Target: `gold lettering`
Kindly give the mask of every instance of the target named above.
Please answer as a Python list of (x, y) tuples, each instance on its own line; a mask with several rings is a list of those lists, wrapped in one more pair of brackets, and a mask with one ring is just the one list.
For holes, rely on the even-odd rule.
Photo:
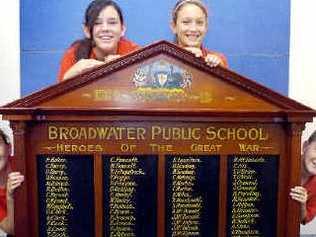
[(55, 139), (64, 140), (92, 140), (96, 139), (103, 140), (120, 140), (124, 139), (131, 140), (145, 140), (146, 129), (141, 127), (127, 127), (129, 128), (121, 127), (64, 127), (48, 126), (48, 138), (51, 140), (57, 140)]
[(173, 150), (173, 145), (167, 144), (168, 145), (160, 144), (156, 144), (150, 143), (149, 145), (153, 153), (154, 152), (172, 152)]
[(227, 136), (227, 129), (225, 128), (219, 128), (217, 133), (218, 139), (223, 140), (227, 140), (228, 139)]
[(70, 152), (74, 153), (79, 152), (102, 152), (103, 150), (103, 149), (102, 145), (98, 144), (96, 145), (88, 144), (90, 145), (86, 145), (68, 144), (56, 144), (56, 151), (58, 152), (65, 153)]
[(152, 126), (152, 133), (151, 131), (152, 136), (151, 139), (154, 140), (161, 134), (161, 128), (158, 126)]
[[(110, 186), (109, 184), (110, 198), (109, 202), (110, 208), (110, 216), (109, 223), (111, 228), (111, 232), (110, 236), (134, 236), (134, 227), (136, 223), (135, 210), (136, 208), (133, 200), (136, 192), (137, 182), (133, 180), (135, 176), (140, 176), (145, 175), (144, 169), (138, 168), (139, 159), (135, 156), (129, 158), (117, 156), (111, 156), (110, 159)], [(129, 131), (129, 138), (133, 138), (138, 131), (134, 129)]]
[(241, 152), (259, 152), (260, 150), (260, 145), (252, 144), (241, 144), (240, 142), (239, 147)]
[(50, 140), (54, 140), (58, 138), (58, 134), (57, 132), (58, 128), (54, 126), (49, 126), (48, 129), (49, 130), (48, 133), (48, 139)]
[(201, 128), (173, 127), (168, 127), (152, 126), (151, 132), (152, 136), (151, 135), (152, 140), (159, 139), (168, 140), (199, 140), (201, 137)]
[(215, 140), (217, 138), (217, 134), (215, 130), (214, 132), (215, 128), (216, 127), (208, 127), (206, 130), (206, 135), (207, 133), (206, 139), (209, 140)]
[(263, 128), (254, 128), (256, 127), (248, 128), (241, 128), (243, 127), (235, 128), (224, 128), (222, 127), (218, 128), (211, 126), (206, 128), (206, 139), (209, 140), (215, 140), (217, 139), (222, 141), (229, 140), (237, 140), (241, 141), (249, 139), (249, 140), (254, 141), (264, 141), (268, 140), (269, 135), (265, 132)]
[(58, 139), (63, 140), (68, 140), (68, 135), (69, 129), (65, 127), (61, 127), (59, 128), (60, 138)]
[[(232, 195), (232, 209), (231, 213), (232, 217), (231, 221), (232, 231), (232, 236), (259, 236), (260, 232), (252, 227), (257, 223), (258, 218), (260, 218), (260, 213), (256, 206), (261, 198), (261, 194), (258, 186), (257, 171), (251, 168), (248, 164), (253, 162), (260, 161), (257, 163), (265, 162), (265, 157), (242, 156), (238, 156), (233, 158), (232, 182), (232, 186), (233, 190)], [(252, 139), (259, 139), (259, 134), (258, 130), (248, 130), (248, 137)], [(255, 145), (239, 144), (241, 149), (249, 152), (249, 149), (257, 149)]]
[[(66, 172), (67, 168), (67, 160), (63, 158), (59, 157), (47, 157), (46, 162), (45, 160), (46, 191), (45, 195), (46, 199), (46, 226), (47, 224), (46, 232), (47, 236), (59, 236), (68, 237), (68, 221), (67, 216), (69, 212), (75, 208), (73, 204), (69, 200), (70, 187), (69, 178)], [(69, 131), (64, 130), (66, 134)]]
[(216, 152), (216, 153), (220, 151), (220, 148), (223, 146), (219, 144), (192, 144), (191, 147), (191, 151), (196, 152)]
[(244, 128), (238, 128), (236, 132), (237, 134), (237, 140), (243, 140), (247, 139), (247, 130)]
[(145, 140), (145, 135), (146, 131), (145, 128), (137, 128), (137, 140)]

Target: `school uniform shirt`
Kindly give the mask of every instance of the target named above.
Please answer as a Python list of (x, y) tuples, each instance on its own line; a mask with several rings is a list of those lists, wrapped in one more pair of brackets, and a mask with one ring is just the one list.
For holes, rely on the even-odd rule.
[(316, 176), (312, 176), (303, 186), (307, 191), (308, 195), (308, 198), (306, 204), (306, 216), (304, 220), (303, 219), (303, 224), (305, 224), (311, 221), (316, 215)]
[(7, 215), (7, 209), (6, 192), (6, 188), (0, 188), (0, 221), (2, 221)]
[[(7, 215), (7, 198), (6, 193), (7, 195), (6, 184), (4, 187), (0, 187), (0, 223)], [(12, 166), (12, 161), (13, 157), (11, 156), (9, 156), (8, 160), (9, 164), (8, 164), (11, 168)]]
[[(69, 48), (65, 53), (62, 59), (58, 76), (58, 82), (62, 82), (65, 73), (76, 63), (76, 55), (75, 55), (78, 45), (79, 44), (75, 44)], [(121, 38), (118, 43), (117, 54), (120, 55), (125, 55), (139, 48), (139, 46), (132, 42), (124, 38)], [(96, 59), (96, 55), (92, 49), (90, 55), (89, 59)]]

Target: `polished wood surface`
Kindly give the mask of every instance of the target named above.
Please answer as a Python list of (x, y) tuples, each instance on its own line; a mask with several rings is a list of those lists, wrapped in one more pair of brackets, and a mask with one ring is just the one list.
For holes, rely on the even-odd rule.
[[(101, 237), (103, 230), (103, 171), (101, 158), (102, 154), (158, 154), (157, 217), (157, 237), (165, 237), (165, 197), (165, 154), (180, 154), (203, 155), (220, 154), (218, 237), (226, 237), (227, 215), (226, 211), (227, 199), (227, 155), (238, 154), (279, 155), (277, 206), (277, 237), (297, 237), (299, 232), (299, 205), (288, 197), (289, 188), (300, 183), (300, 136), (306, 122), (311, 121), (316, 112), (308, 107), (275, 92), (232, 71), (220, 67), (210, 68), (200, 59), (170, 43), (161, 41), (84, 74), (52, 86), (0, 108), (3, 118), (12, 121), (15, 143), (15, 152), (14, 169), (21, 171), (27, 177), (23, 186), (16, 192), (15, 208), (16, 237), (39, 237), (38, 178), (36, 158), (37, 154), (93, 154), (94, 166), (95, 237)], [(138, 69), (157, 62), (166, 62), (192, 74), (192, 85), (188, 88), (160, 90), (150, 89), (143, 90), (135, 86), (133, 79)], [(50, 127), (66, 129), (112, 127), (131, 128), (129, 138), (125, 135), (119, 139), (79, 138), (63, 135), (55, 139), (51, 138), (49, 134)], [(200, 135), (198, 139), (169, 139), (161, 135), (153, 136), (154, 128), (188, 130), (196, 128)], [(214, 140), (207, 139), (207, 128), (219, 129), (223, 132), (241, 128), (241, 132), (248, 131), (254, 132), (246, 137), (225, 139), (222, 134)], [(136, 138), (134, 129), (141, 128), (146, 139)], [(135, 145), (134, 151), (125, 152), (122, 148), (122, 144)], [(252, 139), (259, 131), (263, 132), (262, 137), (268, 135), (268, 139)], [(240, 143), (247, 145), (249, 149), (241, 149)], [(222, 145), (218, 151), (213, 145)]]

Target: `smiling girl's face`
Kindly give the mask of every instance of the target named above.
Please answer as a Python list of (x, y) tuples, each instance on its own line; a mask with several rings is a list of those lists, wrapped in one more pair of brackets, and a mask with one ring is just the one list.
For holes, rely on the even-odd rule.
[(196, 47), (200, 48), (205, 35), (207, 31), (208, 24), (207, 21), (207, 17), (205, 13), (201, 7), (193, 3), (186, 3), (179, 7), (179, 8), (175, 14), (175, 17), (172, 23), (171, 27), (173, 32), (177, 38), (177, 43), (182, 47)]
[(117, 54), (118, 43), (120, 39), (125, 33), (125, 27), (121, 21), (118, 13), (116, 9), (112, 6), (107, 6), (101, 11), (96, 20), (94, 24), (92, 32), (92, 37), (88, 28), (85, 29), (85, 33), (88, 38), (92, 38), (95, 43), (95, 47), (94, 48), (96, 55), (100, 57), (104, 57), (110, 54)]

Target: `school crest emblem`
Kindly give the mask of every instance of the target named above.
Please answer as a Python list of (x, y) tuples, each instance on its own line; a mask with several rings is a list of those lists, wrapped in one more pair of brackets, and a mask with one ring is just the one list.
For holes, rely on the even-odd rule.
[(176, 65), (170, 63), (165, 60), (159, 60), (159, 61), (146, 65), (140, 67), (135, 73), (132, 80), (137, 88), (141, 87), (142, 88), (155, 88), (160, 89), (158, 88), (171, 89), (182, 89), (189, 88), (192, 83), (192, 77), (191, 73), (190, 73)]

